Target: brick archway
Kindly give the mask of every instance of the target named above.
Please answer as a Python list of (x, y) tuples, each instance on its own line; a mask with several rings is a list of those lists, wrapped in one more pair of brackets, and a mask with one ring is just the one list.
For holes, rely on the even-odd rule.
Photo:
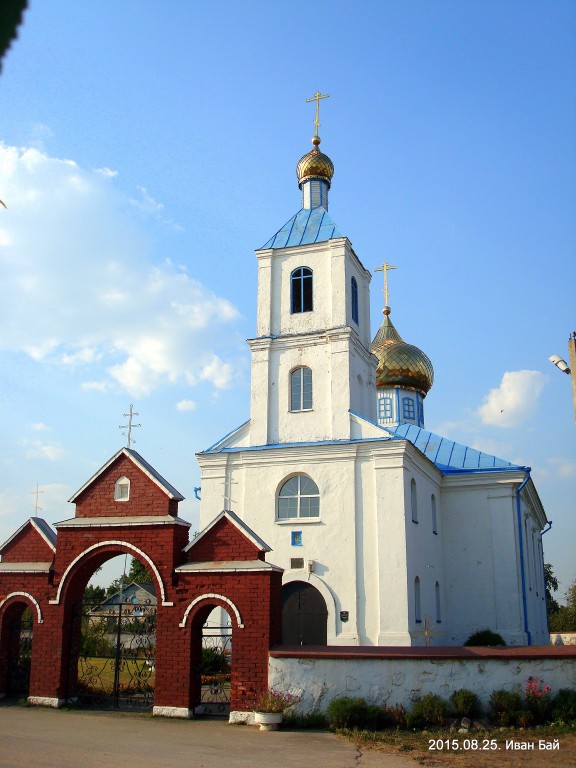
[[(70, 500), (76, 504), (75, 516), (56, 525), (57, 537), (45, 521), (32, 517), (0, 549), (0, 630), (10, 622), (9, 607), (15, 601), (27, 601), (36, 612), (29, 698), (31, 704), (62, 706), (71, 694), (76, 672), (71, 664), (75, 643), (80, 642), (73, 629), (73, 613), (94, 570), (116, 554), (129, 553), (142, 561), (156, 581), (157, 594), (155, 714), (184, 717), (191, 715), (195, 701), (192, 660), (200, 618), (217, 605), (231, 614), (235, 661), (231, 684), (231, 711), (249, 711), (253, 694), (267, 684), (269, 648), (280, 641), (282, 570), (265, 562), (268, 546), (232, 512), (223, 512), (198, 536), (189, 543), (189, 525), (178, 516), (178, 503), (183, 497), (134, 451), (125, 447), (109, 460)], [(120, 477), (129, 479), (129, 498), (115, 499), (115, 485)], [(7, 662), (0, 643), (0, 695), (4, 694)]]

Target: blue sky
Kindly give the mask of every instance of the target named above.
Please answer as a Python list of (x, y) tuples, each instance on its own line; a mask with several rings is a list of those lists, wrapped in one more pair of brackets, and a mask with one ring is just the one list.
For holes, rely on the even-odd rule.
[[(422, 348), (434, 363), (436, 380), (426, 402), (426, 428), (531, 468), (553, 529), (544, 537), (545, 552), (565, 590), (576, 575), (573, 554), (576, 537), (576, 440), (569, 379), (547, 361), (552, 352), (565, 357), (568, 334), (575, 329), (576, 161), (576, 5), (572, 2), (466, 0), (292, 3), (101, 0), (97, 3), (31, 0), (20, 35), (5, 59), (0, 82), (0, 196), (9, 207), (0, 211), (0, 420), (3, 438), (0, 459), (0, 540), (4, 540), (35, 511), (33, 490), (39, 483), (41, 515), (51, 523), (74, 515), (68, 499), (124, 442), (119, 426), (131, 402), (139, 413), (135, 448), (187, 497), (181, 514), (195, 522), (198, 510), (193, 491), (200, 481), (195, 455), (249, 417), (249, 357), (245, 339), (255, 335), (256, 250), (301, 207), (294, 166), (311, 145), (314, 110), (305, 100), (318, 90), (331, 95), (320, 107), (322, 147), (336, 165), (329, 211), (370, 271), (386, 260), (398, 266), (390, 276), (392, 319), (405, 340)], [(372, 282), (372, 322), (375, 333), (382, 317), (381, 277)]]

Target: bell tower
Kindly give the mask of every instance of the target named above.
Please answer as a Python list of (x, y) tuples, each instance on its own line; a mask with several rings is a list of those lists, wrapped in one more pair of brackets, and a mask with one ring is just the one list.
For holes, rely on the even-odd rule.
[(251, 374), (251, 445), (262, 445), (350, 439), (350, 410), (373, 421), (376, 417), (375, 369), (377, 362), (370, 350), (369, 273), (357, 257), (350, 242), (340, 231), (328, 212), (328, 196), (334, 172), (332, 160), (319, 149), (318, 120), (319, 100), (328, 97), (317, 92), (311, 100), (316, 102), (315, 134), (312, 139), (313, 149), (300, 159), (296, 167), (298, 184), (302, 194), (302, 208), (257, 252), (258, 268), (257, 336), (248, 342), (252, 353)]

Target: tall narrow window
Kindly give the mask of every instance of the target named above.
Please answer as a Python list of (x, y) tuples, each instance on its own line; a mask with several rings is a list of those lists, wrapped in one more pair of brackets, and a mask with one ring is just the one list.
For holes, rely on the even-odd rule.
[(413, 478), (410, 485), (411, 509), (412, 520), (414, 523), (418, 523), (418, 514), (417, 493), (416, 482)]
[(416, 577), (414, 583), (414, 600), (415, 620), (417, 623), (421, 623), (421, 598), (420, 581), (419, 577)]
[(442, 620), (441, 615), (441, 605), (440, 586), (438, 581), (436, 581), (435, 586), (436, 613), (436, 622), (440, 624)]
[(413, 420), (415, 419), (415, 413), (414, 400), (410, 397), (405, 397), (402, 399), (403, 409), (403, 418)]
[(311, 410), (313, 406), (312, 375), (312, 370), (307, 367), (300, 367), (291, 372), (290, 377), (290, 410), (294, 411)]
[(359, 321), (358, 318), (359, 317), (358, 310), (358, 287), (357, 282), (354, 276), (351, 279), (351, 290), (352, 312), (352, 319), (357, 325)]
[(313, 311), (313, 273), (311, 269), (307, 267), (299, 267), (292, 272), (291, 277), (291, 313), (298, 313)]
[(437, 514), (435, 494), (432, 494), (431, 499), (431, 508), (432, 528), (433, 534), (437, 534), (438, 531), (437, 526)]
[(319, 518), (319, 489), (312, 479), (304, 475), (296, 475), (285, 482), (281, 488), (278, 496), (277, 519), (282, 520), (294, 518)]
[(382, 420), (392, 418), (392, 397), (380, 397), (378, 400), (378, 418)]

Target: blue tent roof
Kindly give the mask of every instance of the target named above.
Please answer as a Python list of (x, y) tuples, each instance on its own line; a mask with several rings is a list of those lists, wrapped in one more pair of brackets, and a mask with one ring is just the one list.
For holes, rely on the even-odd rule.
[(395, 428), (387, 428), (385, 429), (395, 437), (408, 440), (439, 468), (444, 473), (466, 472), (498, 469), (507, 470), (529, 469), (523, 467), (440, 436), (411, 424), (403, 423)]
[(322, 206), (311, 209), (302, 209), (291, 218), (262, 248), (281, 248), (308, 244), (343, 237), (337, 226), (329, 214)]

